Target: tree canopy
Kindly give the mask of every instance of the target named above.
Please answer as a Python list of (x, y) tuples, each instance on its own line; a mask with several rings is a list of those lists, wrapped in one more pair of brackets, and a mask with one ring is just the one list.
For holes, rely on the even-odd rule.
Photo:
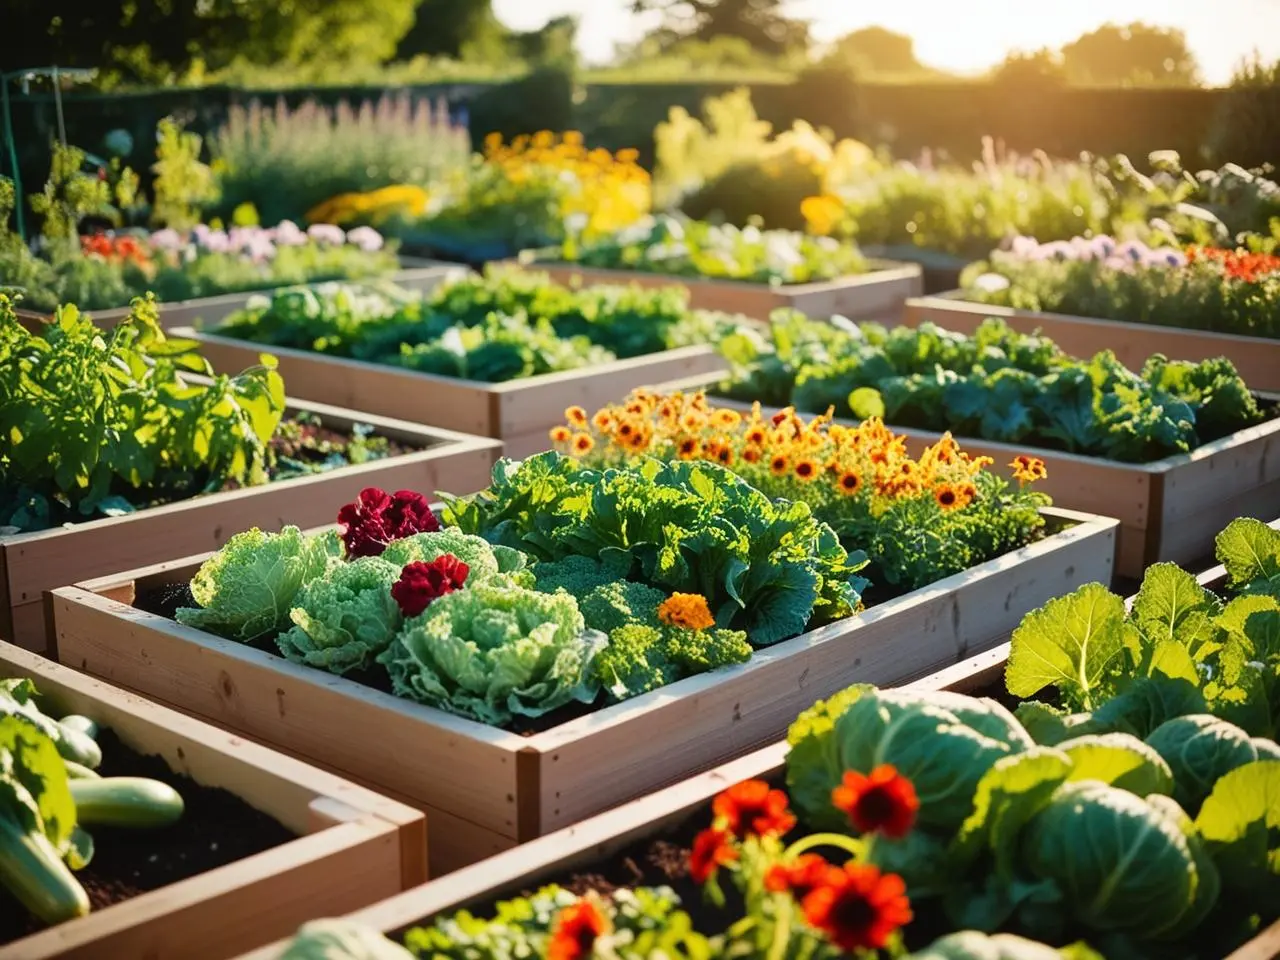
[(1073, 82), (1107, 85), (1149, 85), (1194, 86), (1200, 82), (1199, 64), (1187, 45), (1185, 34), (1181, 30), (1165, 28), (1135, 22), (1122, 26), (1111, 22), (1083, 35), (1062, 48), (1063, 68)]
[(847, 64), (874, 74), (911, 74), (920, 72), (925, 68), (916, 57), (913, 38), (879, 26), (871, 26), (854, 31), (837, 40), (828, 55), (828, 60)]
[(664, 18), (658, 35), (673, 43), (686, 39), (709, 40), (719, 36), (741, 37), (755, 49), (772, 54), (780, 54), (806, 47), (808, 42), (808, 23), (784, 16), (785, 0), (632, 0), (631, 8), (634, 13), (660, 12)]

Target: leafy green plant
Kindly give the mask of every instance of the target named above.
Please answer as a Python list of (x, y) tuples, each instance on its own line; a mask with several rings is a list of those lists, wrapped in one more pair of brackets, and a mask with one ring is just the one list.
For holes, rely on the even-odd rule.
[[(135, 300), (129, 316), (110, 331), (101, 330), (71, 304), (59, 309), (55, 322), (33, 335), (18, 321), (8, 297), (0, 296), (0, 430), (10, 440), (0, 459), (0, 522), (23, 529), (37, 529), (71, 520), (130, 512), (140, 505), (221, 489), (230, 481), (247, 484), (265, 482), (269, 443), (284, 410), (283, 382), (271, 366), (263, 365), (235, 377), (216, 376), (191, 341), (168, 339), (160, 328), (154, 300)], [(208, 386), (188, 382), (186, 372), (213, 377)]]
[(219, 193), (213, 169), (199, 160), (203, 141), (200, 135), (184, 130), (182, 125), (171, 118), (163, 118), (157, 126), (156, 162), (152, 168), (154, 174), (152, 215), (156, 224), (179, 230), (187, 230), (201, 222), (200, 211), (218, 199)]
[(988, 317), (970, 337), (928, 323), (888, 331), (876, 324), (820, 324), (791, 311), (775, 311), (769, 342), (746, 331), (723, 341), (720, 348), (734, 368), (734, 381), (724, 388), (728, 395), (817, 412), (831, 407), (860, 417), (879, 415), (893, 425), (1059, 449), (1126, 462), (1146, 462), (1190, 450), (1262, 420), (1265, 415), (1229, 361), (1221, 358), (1197, 364), (1152, 356), (1139, 374), (1122, 366), (1108, 350), (1087, 361), (1071, 358), (1045, 337), (1015, 333), (1004, 321)]
[(847, 554), (832, 529), (814, 518), (807, 504), (770, 500), (728, 471), (715, 465), (647, 460), (616, 469), (592, 470), (553, 451), (515, 463), (503, 459), (495, 468), (491, 487), (468, 501), (450, 500), (446, 518), (463, 530), (529, 553), (541, 560), (559, 560), (572, 555), (626, 563), (627, 576), (666, 590), (703, 596), (718, 627), (745, 630), (753, 646), (766, 646), (800, 633), (806, 628), (851, 614), (858, 606), (865, 581), (855, 575), (867, 562), (861, 554)]
[(79, 148), (56, 142), (51, 146), (51, 167), (49, 177), (40, 194), (33, 195), (30, 199), (32, 210), (42, 218), (41, 235), (51, 250), (61, 250), (76, 240), (80, 220), (87, 215), (103, 213), (110, 208), (111, 195), (109, 187), (105, 182), (82, 171), (85, 155)]

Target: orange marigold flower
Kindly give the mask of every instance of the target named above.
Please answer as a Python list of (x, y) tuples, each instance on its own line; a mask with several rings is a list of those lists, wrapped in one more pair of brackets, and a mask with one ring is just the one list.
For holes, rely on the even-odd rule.
[(714, 626), (715, 622), (705, 598), (698, 594), (674, 593), (658, 606), (657, 614), (661, 622), (667, 625), (685, 629), (699, 630), (708, 629)]
[(1042, 459), (1027, 455), (1019, 455), (1009, 464), (1013, 470), (1013, 477), (1020, 483), (1028, 483), (1043, 479), (1047, 476), (1046, 465)]
[(841, 473), (836, 482), (836, 486), (839, 493), (845, 496), (853, 496), (857, 494), (862, 487), (863, 483), (861, 475), (855, 470), (850, 469)]
[(677, 454), (680, 460), (689, 460), (697, 458), (701, 451), (701, 446), (698, 438), (686, 437), (679, 441), (677, 448)]
[(561, 425), (552, 428), (549, 432), (550, 439), (555, 443), (566, 443), (570, 440), (572, 433), (569, 427)]
[(764, 446), (766, 439), (766, 433), (763, 427), (759, 426), (754, 426), (747, 431), (745, 435), (745, 443), (758, 446)]
[(609, 929), (607, 920), (591, 899), (584, 898), (562, 910), (557, 916), (547, 948), (546, 960), (580, 960), (592, 956), (595, 940)]
[(598, 430), (602, 432), (608, 432), (614, 423), (614, 417), (609, 409), (602, 409), (595, 414), (592, 418), (592, 425)]
[(823, 932), (832, 943), (849, 953), (862, 949), (879, 949), (884, 947), (894, 932), (912, 920), (912, 914), (902, 878), (895, 874), (883, 874), (874, 866), (850, 862), (825, 876), (824, 882), (807, 895), (802, 902), (803, 913), (809, 925)]
[(817, 462), (811, 458), (804, 458), (797, 461), (794, 467), (794, 476), (803, 483), (808, 483), (815, 479), (820, 474), (820, 468)]
[(711, 459), (720, 464), (727, 467), (731, 466), (734, 458), (732, 449), (728, 444), (720, 446)]
[(574, 405), (568, 407), (564, 412), (565, 418), (571, 426), (581, 429), (587, 426), (588, 420), (586, 412), (581, 406)]
[(913, 784), (890, 764), (876, 766), (868, 776), (852, 770), (844, 772), (842, 784), (832, 790), (832, 805), (849, 816), (851, 824), (862, 833), (882, 832), (888, 837), (899, 839), (908, 835), (914, 823), (920, 804)]
[(963, 496), (967, 503), (973, 501), (977, 496), (977, 488), (972, 482), (966, 482), (958, 487), (959, 492)]
[(728, 831), (716, 828), (709, 828), (700, 832), (695, 838), (690, 855), (690, 877), (695, 883), (702, 885), (708, 882), (720, 866), (724, 866), (737, 860), (739, 855), (729, 842), (731, 838)]
[(770, 464), (770, 470), (776, 476), (781, 476), (787, 473), (790, 466), (789, 459), (786, 455), (778, 454), (772, 457)]
[(943, 511), (950, 511), (962, 508), (966, 505), (962, 496), (956, 488), (949, 484), (941, 484), (934, 489), (934, 500)]
[(759, 462), (762, 456), (760, 449), (754, 446), (747, 446), (742, 450), (741, 455), (742, 459), (748, 463), (755, 463)]
[(638, 432), (635, 424), (625, 420), (620, 422), (616, 431), (617, 436), (620, 440), (627, 441)]
[(572, 439), (572, 448), (576, 454), (582, 455), (590, 452), (595, 447), (595, 441), (589, 434), (582, 432), (574, 435)]
[(680, 419), (680, 426), (687, 431), (694, 432), (703, 428), (706, 424), (706, 416), (696, 410), (691, 409), (685, 413)]
[(760, 836), (783, 836), (795, 826), (796, 816), (789, 811), (787, 794), (781, 790), (771, 788), (764, 780), (748, 780), (737, 784), (720, 793), (713, 801), (713, 812), (718, 822), (722, 822), (731, 833), (742, 839), (753, 833)]

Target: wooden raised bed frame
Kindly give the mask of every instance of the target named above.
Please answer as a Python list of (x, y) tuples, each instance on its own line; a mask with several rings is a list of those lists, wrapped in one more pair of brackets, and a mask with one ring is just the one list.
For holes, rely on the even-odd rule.
[[(974, 456), (990, 456), (994, 461), (991, 469), (1008, 478), (1013, 473), (1010, 465), (1015, 455), (1032, 454), (1045, 460), (1048, 476), (1035, 487), (1051, 496), (1056, 506), (1120, 520), (1116, 573), (1124, 578), (1140, 577), (1146, 567), (1161, 560), (1194, 565), (1212, 552), (1214, 536), (1238, 516), (1270, 517), (1280, 511), (1280, 420), (1279, 416), (1191, 451), (1144, 464), (1135, 464), (1041, 448), (1030, 444), (1011, 444), (966, 437), (956, 438), (964, 450)], [(941, 438), (939, 433), (890, 425), (894, 432), (908, 437), (908, 449), (915, 455)], [(716, 378), (692, 378), (663, 385), (658, 389), (715, 389)], [(713, 404), (747, 412), (752, 405), (720, 397), (708, 397)], [(836, 418), (835, 423), (852, 424), (853, 420)]]
[(924, 294), (923, 269), (917, 264), (871, 259), (868, 272), (820, 282), (778, 286), (734, 280), (688, 277), (637, 270), (596, 268), (558, 261), (541, 261), (522, 256), (519, 263), (528, 269), (547, 273), (554, 281), (567, 286), (610, 285), (636, 285), (646, 288), (681, 286), (689, 290), (691, 308), (738, 314), (766, 322), (773, 311), (780, 308), (794, 308), (811, 317), (825, 319), (838, 314), (852, 320), (895, 320), (900, 317), (906, 300)]
[(141, 755), (161, 755), (171, 768), (206, 786), (225, 788), (294, 832), (298, 839), (248, 858), (97, 911), (1, 947), (0, 960), (97, 960), (101, 958), (182, 957), (186, 960), (218, 960), (288, 934), (302, 922), (319, 914), (350, 911), (426, 881), (426, 825), (420, 812), (189, 717), (137, 697), (8, 644), (0, 643), (0, 678), (29, 677), (59, 711), (88, 715)]
[(852, 617), (758, 652), (749, 663), (697, 676), (527, 737), (449, 715), (131, 607), (136, 589), (190, 578), (202, 557), (124, 574), (52, 592), (56, 655), (65, 664), (157, 698), (426, 810), (430, 822), (433, 875), (452, 870), (583, 819), (775, 739), (807, 705), (855, 682), (901, 683), (1004, 641), (1026, 611), (1091, 579), (1110, 580), (1116, 521), (1053, 510), (1050, 521), (1067, 528), (1013, 552)]
[[(158, 303), (161, 325), (165, 330), (192, 325), (198, 320), (210, 323), (221, 321), (231, 314), (243, 308), (251, 297), (268, 294), (286, 285), (277, 284), (271, 287), (182, 301)], [(352, 283), (389, 282), (401, 287), (426, 293), (454, 274), (467, 272), (464, 266), (417, 258), (400, 257), (401, 270), (385, 276), (359, 278), (344, 282)], [(130, 309), (127, 305), (108, 309), (86, 311), (100, 327), (112, 326), (129, 315)], [(19, 310), (19, 317), (29, 329), (34, 330), (39, 322), (51, 319), (37, 311)]]
[(1231, 360), (1250, 389), (1267, 392), (1280, 392), (1280, 340), (1234, 334), (1012, 309), (963, 300), (963, 291), (957, 290), (934, 296), (908, 299), (902, 318), (903, 325), (916, 326), (926, 320), (948, 329), (971, 335), (984, 318), (996, 316), (1024, 335), (1039, 331), (1056, 342), (1067, 353), (1085, 358), (1110, 348), (1124, 365), (1139, 371), (1150, 355), (1160, 353), (1172, 359), (1198, 361), (1224, 356)]
[(549, 448), (548, 430), (564, 421), (564, 409), (575, 404), (591, 409), (616, 401), (634, 388), (695, 375), (724, 375), (725, 363), (712, 346), (691, 346), (580, 369), (491, 384), (418, 372), (378, 363), (329, 356), (306, 350), (272, 347), (182, 327), (171, 334), (200, 341), (200, 352), (218, 372), (239, 371), (254, 363), (265, 349), (274, 355), (291, 394), (309, 400), (346, 406), (380, 415), (434, 425), (479, 436), (502, 439), (505, 455), (516, 460)]
[[(584, 869), (647, 838), (677, 827), (692, 817), (708, 817), (712, 798), (731, 785), (749, 779), (781, 777), (789, 747), (783, 740), (743, 757), (448, 876), (349, 915), (348, 920), (374, 928), (389, 936), (410, 927), (423, 925), (440, 915), (478, 907), (536, 889), (569, 871)], [(915, 688), (975, 694), (1002, 680), (1010, 644), (1005, 643), (909, 685)], [(1280, 921), (1232, 953), (1226, 960), (1271, 960), (1280, 954)], [(283, 940), (246, 955), (239, 960), (279, 960), (290, 941)], [(1204, 585), (1213, 586), (1225, 576), (1219, 566), (1196, 578)]]
[(494, 441), (314, 403), (289, 400), (287, 413), (313, 412), (329, 427), (347, 431), (356, 423), (370, 424), (380, 434), (421, 449), (398, 456), (254, 487), (211, 494), (143, 510), (125, 516), (97, 519), (75, 525), (0, 537), (0, 637), (37, 651), (44, 651), (49, 635), (42, 598), (46, 590), (117, 571), (218, 548), (233, 534), (253, 526), (275, 530), (289, 523), (306, 528), (334, 522), (337, 508), (367, 486), (425, 491), (472, 490), (486, 486), (501, 446)]

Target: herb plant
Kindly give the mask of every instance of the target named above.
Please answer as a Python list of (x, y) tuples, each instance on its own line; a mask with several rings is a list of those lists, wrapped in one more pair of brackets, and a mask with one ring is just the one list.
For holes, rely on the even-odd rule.
[(913, 459), (906, 451), (905, 440), (873, 418), (854, 428), (831, 423), (827, 415), (806, 420), (789, 408), (772, 417), (763, 417), (758, 403), (749, 414), (710, 405), (702, 393), (658, 393), (641, 389), (619, 404), (603, 408), (590, 417), (580, 407), (567, 410), (568, 423), (550, 431), (555, 447), (596, 469), (627, 465), (643, 457), (720, 464), (768, 496), (806, 503), (816, 518), (829, 525), (849, 551), (863, 551), (870, 560), (868, 574), (876, 584), (904, 591), (918, 588), (1022, 546), (1038, 536), (1045, 523), (1038, 510), (1050, 501), (1030, 488), (1043, 474), (1043, 462), (1027, 457), (1014, 487), (986, 468), (990, 458), (970, 458), (948, 435)]
[(989, 318), (969, 337), (927, 323), (888, 331), (876, 324), (817, 323), (793, 311), (775, 311), (768, 340), (747, 329), (723, 341), (721, 349), (734, 368), (734, 381), (724, 389), (729, 396), (812, 411), (832, 410), (858, 416), (881, 416), (890, 424), (1044, 447), (1127, 462), (1147, 462), (1187, 451), (1264, 420), (1265, 414), (1228, 360), (1221, 358), (1192, 363), (1152, 356), (1139, 374), (1122, 366), (1108, 350), (1087, 361), (1070, 357), (1044, 336), (1016, 334), (1000, 319)]
[(588, 242), (571, 236), (555, 254), (557, 258), (591, 267), (632, 270), (676, 276), (734, 280), (781, 285), (807, 283), (867, 272), (869, 265), (854, 246), (825, 237), (817, 237), (786, 230), (762, 230), (751, 225), (743, 228), (681, 219), (665, 215), (644, 220), (615, 234)]
[(1028, 310), (1272, 338), (1280, 338), (1280, 257), (1262, 252), (1201, 247), (1151, 249), (1140, 243), (1119, 243), (1107, 236), (1087, 240), (1077, 237), (1069, 242), (1040, 243), (1025, 237), (1016, 238), (1009, 250), (993, 252), (986, 262), (972, 265), (961, 278), (967, 300)]

